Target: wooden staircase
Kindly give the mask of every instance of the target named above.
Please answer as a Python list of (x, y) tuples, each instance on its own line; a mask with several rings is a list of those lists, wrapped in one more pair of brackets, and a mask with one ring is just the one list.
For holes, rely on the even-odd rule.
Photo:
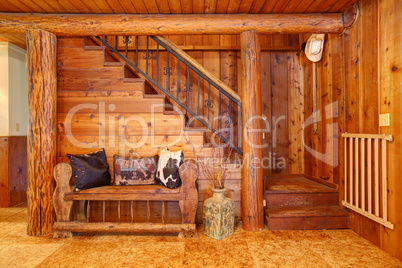
[(272, 177), (266, 179), (265, 191), (264, 198), (266, 202), (265, 215), (266, 222), (269, 230), (278, 230), (337, 229), (349, 228), (350, 225), (349, 212), (343, 209), (338, 206), (338, 190), (307, 178), (301, 175), (288, 175), (290, 176)]
[[(118, 126), (118, 120), (133, 115), (141, 117), (146, 121), (146, 125), (150, 128), (152, 118), (154, 123), (154, 129), (153, 138), (157, 144), (163, 144), (154, 148), (150, 144), (151, 131), (148, 132), (149, 137), (147, 142), (140, 148), (133, 151), (142, 156), (149, 156), (157, 154), (167, 144), (177, 140), (175, 144), (169, 147), (175, 150), (183, 150), (187, 157), (194, 157), (193, 145), (198, 148), (203, 147), (205, 140), (205, 128), (187, 127), (185, 115), (172, 109), (172, 105), (167, 100), (165, 95), (159, 94), (148, 87), (145, 79), (140, 78), (129, 69), (125, 63), (116, 61), (108, 52), (105, 47), (86, 45), (82, 38), (65, 38), (59, 39), (57, 63), (58, 83), (58, 162), (66, 161), (65, 154), (70, 153), (86, 153), (92, 149), (87, 147), (83, 148), (72, 145), (68, 138), (66, 119), (69, 112), (79, 105), (84, 103), (96, 105), (97, 109), (87, 108), (80, 108), (74, 114), (71, 121), (71, 131), (73, 136), (83, 144), (93, 143), (95, 138), (100, 133), (99, 126), (104, 125), (105, 138), (99, 138), (98, 146), (94, 146), (93, 150), (103, 148), (108, 152), (108, 163), (112, 166), (112, 156), (122, 151), (129, 152), (130, 148), (119, 143), (118, 133), (123, 133), (129, 142), (136, 142), (141, 136), (141, 126), (135, 123), (129, 123), (123, 126)], [(99, 114), (102, 102), (104, 106), (105, 114), (103, 120)], [(158, 105), (153, 114), (151, 115), (152, 105)], [(110, 131), (111, 125), (116, 128), (112, 136)], [(116, 123), (110, 123), (111, 116)], [(100, 145), (102, 139), (104, 145)]]

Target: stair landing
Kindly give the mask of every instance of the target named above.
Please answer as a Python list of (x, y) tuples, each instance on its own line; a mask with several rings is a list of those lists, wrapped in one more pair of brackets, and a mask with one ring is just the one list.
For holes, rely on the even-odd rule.
[(265, 215), (267, 225), (269, 230), (295, 230), (318, 229), (336, 229), (349, 228), (349, 213), (338, 206), (338, 190), (309, 179), (301, 175), (300, 176), (278, 177), (267, 178), (266, 182), (264, 198), (266, 202)]

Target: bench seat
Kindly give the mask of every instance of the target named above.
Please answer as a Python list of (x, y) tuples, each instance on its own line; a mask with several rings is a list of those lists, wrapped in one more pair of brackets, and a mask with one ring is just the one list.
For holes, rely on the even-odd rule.
[[(72, 176), (72, 171), (71, 166), (67, 163), (61, 163), (57, 164), (54, 170), (54, 175), (56, 182), (56, 186), (53, 197), (54, 208), (56, 213), (56, 221), (53, 226), (54, 234), (54, 238), (68, 237), (72, 237), (72, 232), (146, 232), (167, 233), (165, 232), (179, 233), (179, 237), (192, 237), (197, 236), (195, 220), (198, 203), (198, 192), (196, 182), (198, 175), (198, 167), (194, 161), (188, 161), (180, 166), (179, 173), (182, 180), (182, 186), (176, 189), (170, 189), (160, 185), (113, 186), (106, 186), (87, 189), (75, 192), (69, 184)], [(162, 223), (157, 223), (147, 222), (143, 223), (105, 222), (105, 201), (177, 201), (179, 204), (182, 216), (182, 223), (177, 224), (165, 223), (162, 217)], [(103, 201), (103, 222), (89, 222), (89, 201)], [(72, 211), (74, 201), (88, 201), (86, 222), (78, 220), (73, 220)], [(118, 210), (120, 216), (120, 202)]]
[(160, 185), (136, 185), (134, 186), (105, 186), (99, 187), (83, 190), (76, 192), (69, 192), (65, 194), (64, 200), (68, 201), (79, 200), (86, 200), (109, 201), (128, 201), (151, 200), (177, 201), (186, 199), (186, 194), (183, 190), (183, 186), (176, 189), (170, 189)]

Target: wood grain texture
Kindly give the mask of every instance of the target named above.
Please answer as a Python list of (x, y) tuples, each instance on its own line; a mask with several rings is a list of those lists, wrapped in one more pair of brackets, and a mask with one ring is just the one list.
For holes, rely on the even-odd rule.
[[(321, 94), (323, 103), (338, 101), (338, 115), (325, 123), (338, 123), (339, 153), (339, 167), (328, 168), (324, 166), (318, 173), (325, 177), (333, 171), (333, 183), (339, 183), (340, 200), (342, 200), (344, 191), (344, 144), (340, 134), (346, 132), (351, 133), (392, 134), (395, 140), (388, 145), (388, 200), (389, 208), (388, 213), (390, 221), (395, 225), (394, 231), (386, 228), (359, 214), (352, 212), (351, 219), (351, 229), (374, 244), (402, 260), (402, 253), (400, 243), (402, 236), (400, 228), (402, 222), (399, 211), (402, 202), (396, 197), (401, 194), (402, 189), (399, 177), (400, 172), (399, 142), (398, 136), (401, 132), (401, 125), (400, 106), (402, 102), (401, 95), (401, 71), (402, 53), (400, 45), (402, 41), (400, 18), (402, 7), (400, 1), (394, 0), (387, 1), (377, 0), (359, 1), (360, 16), (355, 26), (346, 32), (343, 36), (329, 35), (327, 40), (328, 44), (324, 49), (323, 59), (320, 68), (320, 82), (324, 90)], [(391, 127), (378, 127), (378, 117), (380, 113), (390, 113), (391, 119)], [(306, 173), (313, 174), (318, 171), (313, 169), (315, 160), (306, 152)], [(305, 132), (306, 142), (312, 146), (316, 143), (323, 149), (326, 142), (320, 135), (320, 140), (312, 141)], [(305, 104), (306, 118), (311, 111), (310, 99), (306, 98)], [(305, 63), (305, 83), (308, 83), (309, 71), (307, 63)], [(305, 85), (307, 97), (311, 94)], [(340, 8), (336, 2), (332, 8)], [(356, 184), (355, 179), (348, 183)], [(346, 148), (349, 155), (349, 143)], [(372, 162), (366, 164), (372, 167)], [(327, 132), (325, 137), (329, 137)]]
[(68, 14), (61, 15), (47, 14), (1, 13), (0, 18), (0, 34), (24, 34), (27, 30), (40, 28), (61, 36), (66, 36), (135, 35), (158, 35), (181, 34), (239, 34), (245, 31), (256, 31), (267, 34), (316, 32), (327, 33), (339, 33), (343, 32), (342, 14), (335, 13), (299, 14), (290, 15), (286, 14), (253, 15), (245, 14), (216, 15), (212, 14), (195, 15), (189, 14), (165, 16), (160, 14), (148, 15), (94, 15), (84, 14), (80, 15)]
[(8, 137), (1, 137), (0, 140), (0, 159), (1, 163), (3, 163), (0, 167), (0, 206), (1, 208), (6, 207), (8, 207), (9, 201), (9, 164), (8, 166), (9, 160), (9, 141)]
[(27, 136), (10, 136), (9, 139), (9, 196), (9, 206), (13, 206), (18, 204), (27, 200), (27, 142)]
[(272, 173), (276, 174), (283, 173), (288, 173), (289, 163), (289, 144), (288, 105), (288, 99), (289, 95), (288, 88), (288, 71), (287, 52), (275, 52), (271, 54), (271, 93), (272, 101), (271, 99), (272, 107), (272, 156), (278, 159), (283, 159), (287, 162), (283, 165), (278, 165), (272, 166)]
[[(198, 168), (194, 161), (189, 160), (180, 166), (179, 171), (182, 181), (182, 186), (176, 189), (169, 189), (163, 186), (159, 185), (115, 186), (105, 186), (82, 190), (78, 192), (74, 191), (70, 188), (69, 182), (72, 175), (72, 170), (69, 164), (63, 162), (55, 166), (54, 173), (55, 179), (57, 183), (53, 198), (58, 221), (54, 225), (55, 237), (71, 237), (71, 231), (89, 232), (108, 231), (115, 231), (119, 232), (132, 231), (171, 232), (175, 232), (179, 229), (171, 229), (172, 225), (168, 224), (150, 223), (151, 212), (150, 201), (179, 201), (180, 209), (182, 216), (181, 224), (174, 227), (179, 228), (182, 236), (189, 237), (197, 236), (195, 228), (196, 215), (198, 204), (198, 193), (196, 185), (196, 181), (198, 177)], [(74, 200), (90, 200), (87, 202), (98, 201), (102, 201), (102, 223), (98, 223), (89, 222), (91, 216), (90, 209), (90, 202), (87, 206), (88, 212), (87, 217), (88, 223), (73, 221), (71, 217), (71, 211)], [(121, 206), (120, 201), (134, 201), (146, 201), (147, 224), (133, 223), (133, 218), (130, 223), (121, 223)], [(106, 211), (106, 200), (109, 206), (111, 201), (118, 201), (118, 223), (105, 223), (107, 214), (114, 212), (109, 209)], [(133, 215), (133, 209), (131, 209), (131, 218)], [(78, 229), (71, 226), (80, 226)], [(161, 214), (165, 215), (165, 209)], [(193, 226), (189, 230), (189, 226)], [(122, 210), (126, 213), (125, 209)]]
[(256, 231), (260, 230), (264, 227), (263, 210), (263, 169), (261, 165), (263, 155), (262, 146), (263, 142), (262, 137), (262, 133), (255, 131), (262, 129), (262, 124), (261, 120), (254, 117), (262, 115), (261, 86), (261, 70), (259, 34), (256, 32), (249, 31), (241, 33), (241, 45), (242, 49), (241, 53), (242, 73), (241, 91), (242, 105), (242, 117), (243, 129), (242, 138), (243, 154), (242, 185), (242, 212), (243, 228), (248, 231)]
[[(296, 7), (301, 6), (298, 10), (305, 10), (312, 13), (323, 12), (342, 12), (349, 6), (358, 1), (355, 0), (305, 1), (300, 5), (300, 1), (278, 0), (269, 1), (253, 0), (160, 0), (153, 0), (141, 1), (127, 0), (123, 1), (113, 0), (64, 0), (60, 1), (38, 0), (10, 0), (0, 3), (0, 12), (25, 12), (29, 13), (34, 12), (59, 13), (121, 13), (134, 14), (139, 13), (143, 14), (162, 13), (166, 14), (171, 13), (179, 13), (184, 14), (189, 13), (200, 14), (208, 12), (221, 14), (230, 13), (273, 13), (278, 12), (291, 13), (295, 11)], [(283, 10), (285, 5), (287, 9)]]
[[(72, 169), (70, 165), (66, 163), (62, 163), (57, 165), (54, 169), (54, 178), (56, 182), (55, 189), (53, 195), (53, 204), (56, 215), (56, 222), (67, 222), (71, 221), (72, 217), (72, 213), (73, 203), (72, 201), (65, 201), (64, 198), (65, 194), (72, 191), (73, 187), (70, 184), (70, 180), (72, 176)], [(55, 231), (53, 237), (56, 238), (72, 237), (72, 233), (70, 232)]]
[(142, 233), (146, 232), (163, 233), (178, 233), (182, 232), (189, 233), (196, 233), (196, 224), (172, 224), (150, 223), (108, 223), (110, 222), (102, 223), (93, 223), (71, 222), (55, 222), (54, 229), (58, 231), (81, 232), (91, 233), (102, 232), (137, 232)]
[[(400, 162), (402, 161), (400, 152), (402, 136), (402, 116), (401, 112), (402, 98), (402, 50), (401, 46), (402, 42), (402, 29), (401, 22), (402, 5), (401, 1), (392, 0), (390, 1), (378, 1), (378, 6), (379, 22), (378, 29), (379, 51), (379, 60), (378, 73), (379, 71), (380, 94), (379, 101), (381, 113), (390, 113), (391, 121), (390, 127), (381, 127), (381, 134), (392, 134), (395, 142), (389, 143), (388, 148), (388, 204), (389, 208), (388, 213), (388, 218), (395, 226), (394, 231), (381, 226), (381, 248), (388, 252), (402, 261), (402, 216), (400, 212), (402, 201), (400, 197), (402, 193), (402, 181), (400, 180), (401, 168)], [(362, 6), (362, 8), (370, 9), (369, 6)], [(377, 7), (376, 3), (373, 7)]]
[(52, 199), (54, 187), (53, 174), (53, 169), (56, 163), (56, 153), (57, 91), (56, 62), (56, 36), (51, 33), (40, 30), (31, 30), (27, 32), (28, 54), (28, 104), (29, 118), (28, 141), (28, 150), (27, 161), (28, 165), (27, 178), (28, 220), (28, 235), (34, 236), (47, 234), (51, 232), (54, 219)]

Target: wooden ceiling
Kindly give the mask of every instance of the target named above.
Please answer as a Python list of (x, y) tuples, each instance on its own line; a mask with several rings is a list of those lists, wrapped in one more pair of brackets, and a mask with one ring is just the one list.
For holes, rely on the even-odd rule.
[[(220, 14), (248, 13), (253, 14), (288, 13), (323, 13), (342, 12), (349, 6), (358, 1), (356, 0), (0, 0), (0, 12), (15, 13), (45, 13), (108, 14), (116, 13), (121, 14), (125, 13), (130, 14), (201, 14), (205, 13)], [(25, 48), (25, 35), (0, 35), (0, 41), (9, 41), (21, 47)]]

